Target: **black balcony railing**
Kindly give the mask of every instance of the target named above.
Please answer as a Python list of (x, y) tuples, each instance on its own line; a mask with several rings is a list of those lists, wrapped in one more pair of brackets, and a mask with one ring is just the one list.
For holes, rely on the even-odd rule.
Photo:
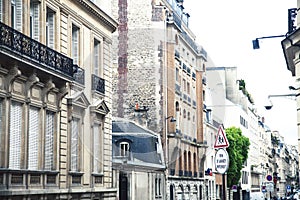
[(73, 65), (73, 73), (74, 81), (75, 81), (80, 84), (84, 85), (85, 83), (85, 70), (81, 68), (77, 65)]
[(92, 90), (94, 90), (103, 94), (105, 94), (105, 80), (93, 74), (92, 75)]
[(73, 63), (72, 59), (44, 45), (40, 43), (10, 27), (0, 22), (0, 45), (1, 49), (5, 49), (9, 51), (15, 55), (21, 56), (23, 58), (28, 58), (31, 62), (33, 61), (39, 63), (44, 68), (48, 70), (52, 70), (66, 77), (73, 78)]

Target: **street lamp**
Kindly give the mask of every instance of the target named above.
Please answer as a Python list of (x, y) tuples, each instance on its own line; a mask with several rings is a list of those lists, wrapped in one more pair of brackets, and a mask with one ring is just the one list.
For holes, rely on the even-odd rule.
[[(295, 97), (298, 95), (294, 93), (290, 93), (292, 94), (285, 94), (273, 95), (269, 95), (268, 97), (270, 104), (265, 106), (265, 109), (268, 110), (272, 109), (273, 105), (271, 100), (269, 99), (272, 97)], [(292, 87), (294, 86), (289, 86), (289, 88)]]
[(286, 37), (286, 35), (277, 35), (275, 36), (268, 36), (256, 38), (255, 40), (252, 40), (253, 49), (259, 49), (260, 48), (259, 44), (259, 40), (262, 39), (273, 38), (282, 37)]

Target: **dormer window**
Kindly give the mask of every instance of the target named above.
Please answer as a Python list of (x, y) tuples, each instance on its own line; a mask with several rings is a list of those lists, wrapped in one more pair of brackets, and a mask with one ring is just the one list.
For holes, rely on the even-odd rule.
[(129, 147), (130, 147), (128, 142), (121, 142), (120, 145), (120, 156), (124, 157), (128, 157), (129, 155)]

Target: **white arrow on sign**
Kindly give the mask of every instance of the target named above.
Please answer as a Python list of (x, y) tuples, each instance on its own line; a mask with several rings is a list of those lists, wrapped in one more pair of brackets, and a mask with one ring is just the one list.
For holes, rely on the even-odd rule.
[(217, 136), (215, 141), (214, 148), (225, 148), (229, 147), (229, 143), (226, 136), (225, 131), (223, 129), (222, 125), (220, 125), (219, 128)]

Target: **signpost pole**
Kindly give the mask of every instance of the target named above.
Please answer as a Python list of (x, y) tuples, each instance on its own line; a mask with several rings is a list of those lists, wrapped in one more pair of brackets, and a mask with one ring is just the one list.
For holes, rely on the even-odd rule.
[(222, 176), (222, 181), (223, 195), (223, 200), (226, 200), (226, 191), (225, 178), (225, 173), (223, 173)]
[(229, 147), (229, 143), (227, 139), (225, 131), (224, 132), (222, 124), (219, 128), (217, 136), (215, 141), (214, 148), (219, 150), (216, 152), (215, 159), (215, 163), (216, 169), (221, 175), (222, 173), (222, 196), (223, 196), (222, 200), (226, 200), (226, 185), (225, 174), (229, 166), (229, 156), (225, 148), (227, 148)]

